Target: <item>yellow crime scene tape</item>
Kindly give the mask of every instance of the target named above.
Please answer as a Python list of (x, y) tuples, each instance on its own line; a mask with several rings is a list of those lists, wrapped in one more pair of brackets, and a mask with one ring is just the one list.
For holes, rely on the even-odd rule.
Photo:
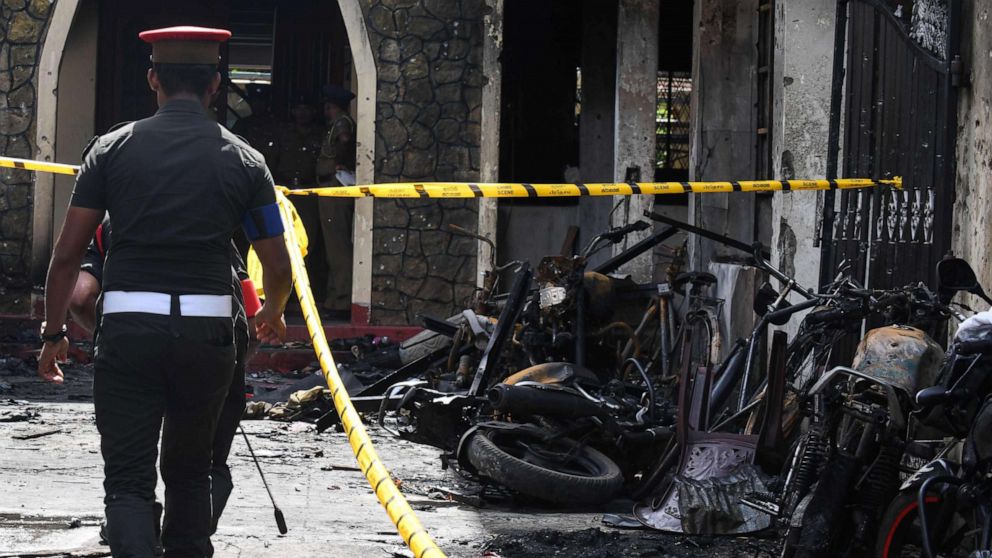
[[(902, 177), (878, 180), (857, 178), (822, 179), (701, 182), (536, 184), (526, 183), (463, 183), (445, 182), (399, 183), (296, 189), (278, 187), (284, 194), (296, 196), (314, 196), (356, 198), (371, 197), (390, 198), (528, 198), (631, 195), (664, 195), (669, 194), (794, 191), (840, 190), (887, 186), (902, 188)], [(4, 157), (0, 157), (0, 168), (11, 168), (60, 174), (77, 174), (79, 166)]]
[(302, 255), (298, 247), (299, 243), (293, 219), (293, 206), (284, 195), (277, 193), (281, 216), (286, 230), (285, 239), (291, 260), (295, 290), (301, 306), (311, 340), (342, 425), (359, 466), (396, 529), (416, 558), (437, 558), (446, 556), (436, 544), (421, 523), (379, 458), (358, 413), (355, 409), (340, 377), (319, 318)]
[[(333, 187), (293, 190), (277, 186), (277, 197), (286, 232), (285, 237), (291, 260), (295, 290), (300, 302), (312, 343), (345, 433), (361, 470), (401, 536), (416, 558), (434, 558), (446, 556), (433, 540), (421, 523), (379, 458), (358, 413), (353, 406), (337, 370), (316, 308), (303, 258), (307, 240), (298, 218), (294, 218), (295, 210), (285, 195), (358, 198), (367, 197), (394, 198), (523, 198), (702, 193), (797, 191), (868, 188), (886, 185), (901, 189), (903, 180), (897, 177), (890, 180), (853, 179), (766, 181), (563, 184), (499, 183), (415, 183)], [(78, 174), (79, 166), (6, 157), (0, 157), (0, 167), (69, 175)]]

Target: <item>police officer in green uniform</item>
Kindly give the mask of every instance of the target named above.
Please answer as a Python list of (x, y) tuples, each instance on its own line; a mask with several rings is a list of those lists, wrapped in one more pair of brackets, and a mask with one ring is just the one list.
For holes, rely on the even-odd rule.
[[(353, 246), (352, 240), (354, 201), (347, 198), (319, 197), (318, 203), (327, 269), (326, 289), (324, 295), (324, 307), (332, 317), (344, 317), (350, 314)], [(343, 186), (340, 177), (350, 177), (353, 181), (356, 164), (356, 124), (348, 112), (349, 104), (355, 95), (350, 91), (339, 86), (329, 84), (324, 86), (324, 113), (328, 126), (317, 160), (316, 172), (319, 186)]]
[(272, 180), (260, 153), (208, 118), (207, 107), (221, 84), (217, 66), (220, 43), (230, 36), (228, 31), (186, 27), (142, 32), (140, 37), (154, 46), (148, 80), (161, 108), (154, 116), (119, 128), (97, 139), (86, 154), (51, 262), (46, 289), (46, 315), (38, 373), (44, 379), (61, 384), (64, 376), (56, 361), (64, 358), (68, 345), (63, 324), (73, 287), (86, 247), (106, 211), (113, 226), (104, 274), (95, 351), (94, 403), (105, 468), (107, 534), (114, 557), (152, 557), (156, 546), (153, 511), (157, 449), (161, 430), (161, 474), (166, 486), (164, 520), (161, 539), (166, 558), (201, 557), (210, 554), (211, 517), (210, 476), (212, 447), (222, 405), (229, 392), (235, 364), (235, 317), (237, 308), (232, 291), (230, 240), (237, 227), (243, 226), (263, 266), (267, 299), (256, 315), (256, 334), (261, 342), (278, 342), (286, 333), (282, 314), (291, 289), (291, 272)]
[[(279, 139), (280, 149), (277, 166), (274, 174), (278, 184), (292, 189), (311, 188), (317, 185), (315, 170), (316, 162), (323, 136), (323, 127), (315, 121), (314, 105), (309, 97), (304, 95), (296, 95), (293, 100), (290, 110), (292, 120), (283, 129)], [(315, 255), (323, 253), (318, 205), (316, 199), (305, 196), (292, 196), (291, 199), (306, 230), (309, 242), (306, 264), (312, 284), (319, 288), (323, 286), (325, 269), (320, 257)], [(321, 293), (314, 293), (318, 298)]]

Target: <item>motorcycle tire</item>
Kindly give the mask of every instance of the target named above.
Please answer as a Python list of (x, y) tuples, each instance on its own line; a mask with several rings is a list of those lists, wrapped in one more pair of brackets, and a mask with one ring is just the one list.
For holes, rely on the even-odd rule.
[(622, 472), (617, 464), (601, 452), (567, 438), (547, 439), (540, 430), (524, 429), (494, 429), (476, 431), (467, 444), (466, 457), (479, 474), (528, 497), (552, 504), (594, 504), (606, 502), (612, 499), (624, 482)]
[[(890, 503), (879, 525), (874, 556), (881, 558), (901, 558), (905, 556), (923, 556), (921, 528), (919, 521), (917, 491), (913, 489), (899, 492)], [(953, 525), (942, 533), (942, 540), (934, 536), (931, 540), (932, 550), (941, 556), (956, 557), (968, 557), (975, 547), (974, 533), (978, 531), (969, 526), (970, 520), (960, 515), (955, 515)], [(938, 495), (927, 495), (925, 503), (927, 518), (934, 522), (942, 502)]]
[[(424, 330), (404, 341), (399, 346), (399, 358), (402, 365), (408, 364), (442, 349), (451, 346), (452, 342), (452, 338), (446, 335), (429, 330)], [(465, 321), (465, 317), (461, 314), (450, 317), (447, 321), (459, 325)]]

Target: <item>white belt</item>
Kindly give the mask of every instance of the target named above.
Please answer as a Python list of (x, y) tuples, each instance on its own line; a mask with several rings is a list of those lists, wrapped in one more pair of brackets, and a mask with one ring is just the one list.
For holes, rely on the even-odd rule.
[[(109, 291), (104, 293), (102, 310), (103, 314), (122, 313), (142, 313), (162, 315), (171, 315), (172, 295), (153, 292), (139, 292)], [(232, 295), (191, 295), (178, 295), (180, 315), (190, 317), (232, 317), (233, 299)]]

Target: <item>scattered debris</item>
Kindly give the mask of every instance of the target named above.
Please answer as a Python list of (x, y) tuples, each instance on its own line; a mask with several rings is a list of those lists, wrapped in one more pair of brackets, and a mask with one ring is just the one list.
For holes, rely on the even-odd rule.
[(11, 436), (13, 439), (20, 440), (30, 440), (39, 438), (59, 433), (60, 433), (64, 430), (58, 429), (54, 429), (56, 430), (51, 430), (36, 432), (28, 434)]

